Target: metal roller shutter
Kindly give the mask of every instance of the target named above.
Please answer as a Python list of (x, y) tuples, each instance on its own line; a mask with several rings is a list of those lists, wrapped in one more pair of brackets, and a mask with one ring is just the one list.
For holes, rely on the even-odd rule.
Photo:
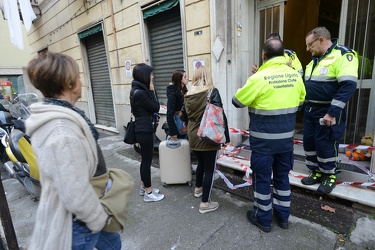
[(112, 127), (116, 127), (111, 84), (106, 53), (102, 31), (84, 38), (86, 46), (89, 66), (91, 83), (92, 91), (94, 102), (96, 120), (96, 124), (98, 124)]
[(167, 102), (166, 89), (170, 82), (174, 71), (178, 69), (184, 69), (183, 58), (183, 49), (182, 36), (181, 21), (179, 4), (171, 9), (151, 17), (147, 17), (147, 21), (149, 30), (151, 51), (151, 62), (153, 69), (155, 89), (156, 89), (160, 102), (166, 104)]

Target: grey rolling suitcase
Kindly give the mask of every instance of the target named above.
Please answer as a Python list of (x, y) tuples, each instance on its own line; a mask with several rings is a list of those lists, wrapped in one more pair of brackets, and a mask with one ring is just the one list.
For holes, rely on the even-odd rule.
[(178, 140), (165, 140), (160, 143), (159, 148), (159, 160), (161, 179), (163, 186), (170, 184), (182, 184), (186, 183), (191, 186), (192, 175), (190, 153), (189, 142), (183, 138)]

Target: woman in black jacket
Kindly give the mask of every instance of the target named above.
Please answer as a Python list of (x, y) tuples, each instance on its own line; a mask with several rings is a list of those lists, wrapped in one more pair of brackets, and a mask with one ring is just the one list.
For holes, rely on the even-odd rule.
[(141, 148), (141, 156), (142, 158), (140, 168), (141, 182), (140, 195), (144, 195), (144, 201), (147, 202), (159, 201), (163, 199), (164, 195), (159, 193), (159, 189), (153, 189), (151, 185), (151, 165), (153, 153), (153, 134), (156, 130), (157, 122), (156, 117), (160, 107), (160, 105), (154, 90), (152, 67), (143, 63), (136, 65), (133, 70), (133, 77), (132, 88), (130, 92), (130, 97), (131, 109), (135, 119), (135, 137)]
[(167, 121), (169, 129), (169, 136), (173, 139), (187, 139), (187, 128), (185, 127), (179, 130), (176, 125), (176, 122), (183, 124), (179, 117), (179, 113), (183, 104), (184, 100), (184, 96), (188, 90), (186, 86), (188, 83), (188, 78), (184, 70), (176, 70), (172, 76), (172, 83), (167, 88), (167, 96), (168, 100), (167, 105)]

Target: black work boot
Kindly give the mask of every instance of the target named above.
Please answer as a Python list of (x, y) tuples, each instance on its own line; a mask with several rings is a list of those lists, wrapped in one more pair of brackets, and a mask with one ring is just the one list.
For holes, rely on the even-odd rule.
[(276, 221), (279, 227), (283, 229), (287, 229), (289, 228), (289, 224), (288, 221), (284, 221), (278, 218), (279, 217), (274, 217), (276, 218)]
[(301, 179), (302, 184), (307, 185), (312, 185), (317, 183), (321, 183), (322, 181), (322, 177), (323, 177), (322, 173), (318, 170), (312, 170), (309, 175), (310, 176)]
[(334, 188), (335, 188), (336, 184), (336, 175), (334, 174), (330, 174), (332, 175), (324, 175), (322, 181), (317, 190), (318, 194), (323, 195), (325, 195), (331, 193)]
[(257, 220), (253, 211), (249, 210), (247, 212), (247, 218), (249, 222), (258, 227), (258, 228), (264, 232), (268, 233), (269, 232), (272, 230), (272, 225), (271, 225), (268, 227), (266, 227), (260, 224)]

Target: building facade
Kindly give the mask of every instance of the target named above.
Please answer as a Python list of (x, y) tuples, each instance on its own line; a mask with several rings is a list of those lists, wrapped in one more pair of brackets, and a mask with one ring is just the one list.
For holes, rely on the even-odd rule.
[(11, 97), (14, 93), (25, 92), (25, 86), (23, 77), (25, 68), (27, 64), (31, 58), (31, 52), (28, 46), (26, 29), (22, 26), (22, 32), (24, 47), (23, 51), (11, 44), (10, 34), (9, 34), (7, 21), (0, 18), (0, 30), (3, 32), (0, 32), (0, 53), (1, 57), (0, 62), (0, 88), (4, 94), (2, 95), (7, 95)]
[[(230, 126), (242, 129), (248, 129), (248, 120), (247, 109), (236, 110), (231, 103), (231, 98), (251, 74), (251, 65), (261, 64), (261, 48), (268, 33), (277, 32), (281, 35), (286, 48), (295, 50), (304, 68), (311, 59), (310, 53), (306, 51), (305, 34), (317, 26), (326, 26), (340, 43), (351, 47), (357, 51), (361, 60), (356, 94), (348, 104), (348, 120), (344, 143), (359, 143), (362, 136), (373, 133), (375, 129), (375, 97), (374, 89), (375, 83), (374, 70), (375, 40), (375, 2), (367, 0), (175, 0), (43, 0), (38, 4), (42, 15), (34, 22), (28, 37), (33, 56), (43, 50), (65, 53), (73, 57), (79, 65), (83, 84), (83, 94), (77, 105), (86, 112), (94, 124), (99, 128), (118, 133), (122, 133), (122, 128), (130, 118), (129, 92), (131, 87), (131, 70), (135, 64), (144, 62), (154, 67), (155, 85), (161, 102), (166, 103), (166, 90), (174, 70), (185, 69), (191, 81), (195, 65), (203, 64), (211, 70), (214, 85), (220, 90)], [(302, 130), (302, 113), (297, 120), (297, 130)]]

